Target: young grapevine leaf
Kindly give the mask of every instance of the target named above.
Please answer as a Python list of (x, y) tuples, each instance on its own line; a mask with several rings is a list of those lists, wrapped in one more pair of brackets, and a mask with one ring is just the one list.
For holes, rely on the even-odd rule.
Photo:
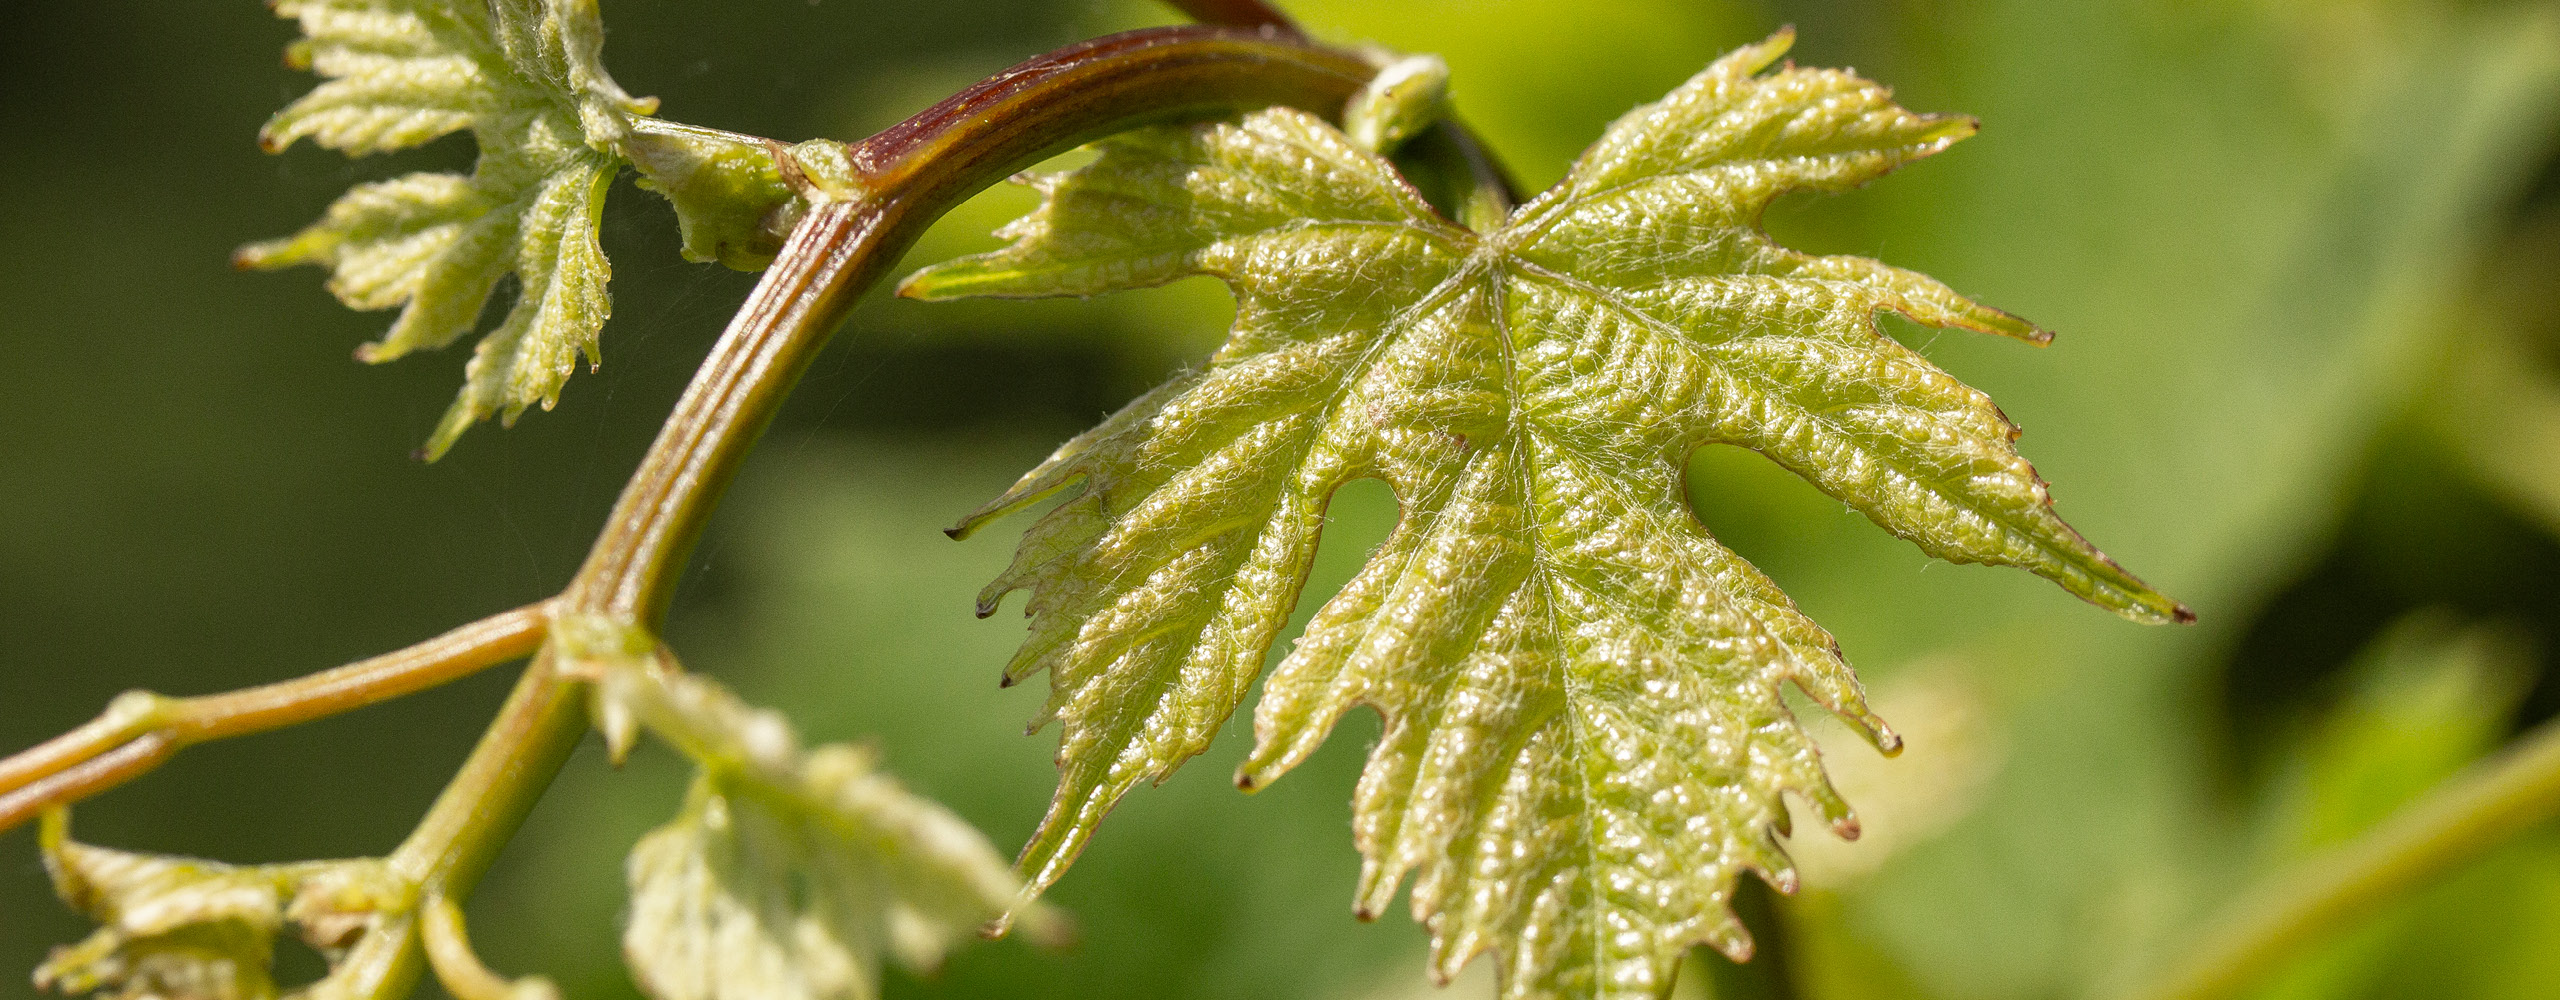
[(902, 290), (918, 297), (1086, 295), (1214, 274), (1236, 292), (1236, 326), (1208, 366), (1155, 391), (1068, 444), (954, 533), (1081, 484), (1026, 534), (1012, 566), (980, 596), (984, 614), (1012, 589), (1030, 588), (1031, 637), (1003, 674), (1010, 683), (1046, 667), (1054, 685), (1042, 719), (1062, 721), (1061, 788), (1020, 863), (1036, 887), (1056, 879), (1118, 796), (1200, 752), (1246, 694), (1299, 595), (1332, 491), (1354, 477), (1385, 479), (1403, 507), (1399, 524), (1350, 585), (1325, 605), (1269, 681), (1242, 787), (1264, 785), (1307, 757), (1352, 705), (1374, 705), (1388, 720), (1356, 794), (1360, 913), (1382, 912), (1407, 872), (1443, 978), (1489, 947), (1499, 951), (1504, 997), (1650, 997), (1666, 989), (1683, 950), (1702, 939), (1741, 959), (1751, 943), (1726, 903), (1743, 869), (1790, 888), (1781, 794), (1802, 795), (1844, 837), (1857, 827), (1779, 694), (1791, 682), (1893, 750), (1833, 641), (1766, 578), (1712, 538), (1684, 504), (1684, 459), (1707, 442), (1751, 447), (1941, 559), (2023, 567), (2137, 622), (2192, 617), (2103, 556), (2053, 513), (2045, 485), (2012, 445), (2017, 431), (1988, 399), (1880, 332), (1877, 312), (2044, 343), (2049, 334), (1917, 274), (1858, 257), (1804, 255), (1776, 245), (1758, 227), (1761, 211), (1782, 192), (1852, 188), (1971, 134), (1972, 119), (1906, 112), (1878, 85), (1841, 71), (1770, 66), (1792, 42), (1787, 32), (1728, 55), (1665, 98), (1618, 120), (1563, 180), (1485, 233), (1441, 219), (1390, 165), (1310, 114), (1275, 108), (1226, 123), (1156, 127), (1106, 141), (1089, 166), (1031, 179), (1045, 203), (1003, 231), (1010, 247), (921, 271)]
[[(749, 707), (723, 688), (699, 676), (637, 668), (608, 671), (598, 682), (598, 715), (616, 746), (626, 745), (633, 727), (647, 726), (702, 766), (681, 815), (640, 840), (627, 862), (633, 905), (624, 945), (636, 981), (655, 1000), (866, 1000), (877, 995), (881, 952), (886, 951), (911, 968), (931, 968), (952, 943), (983, 928), (1023, 900), (1020, 882), (982, 835), (946, 808), (910, 792), (877, 768), (872, 753), (837, 743), (804, 751), (778, 714)], [(1030, 927), (1036, 934), (1052, 929), (1054, 917), (1035, 909)]]
[(623, 162), (613, 150), (637, 117), (655, 109), (655, 101), (626, 95), (599, 62), (602, 32), (595, 0), (277, 0), (277, 14), (298, 20), (305, 36), (288, 51), (290, 60), (328, 79), (274, 117), (260, 133), (263, 146), (277, 151), (302, 138), (354, 156), (402, 149), (468, 128), (479, 146), (479, 160), (470, 174), (423, 173), (357, 186), (329, 207), (323, 218), (294, 236), (244, 247), (235, 259), (246, 268), (316, 264), (331, 270), (330, 291), (352, 309), (402, 309), (387, 333), (357, 352), (374, 363), (446, 345), (473, 329), (502, 277), (516, 276), (517, 300), (474, 351), (462, 390), (421, 451), (439, 457), (469, 426), (497, 412), (510, 422), (530, 405), (553, 406), (581, 354), (596, 364), (600, 330), (609, 314), (608, 265), (598, 241), (598, 222), (607, 190)]
[(275, 937), (288, 923), (297, 927), (304, 939), (334, 958), (370, 926), (371, 886), (379, 883), (380, 861), (366, 859), (244, 867), (194, 859), (117, 851), (71, 841), (66, 812), (56, 811), (45, 818), (39, 840), (58, 896), (102, 927), (79, 944), (58, 948), (34, 973), (35, 986), (120, 1000), (271, 1000), (279, 994), (271, 972)]

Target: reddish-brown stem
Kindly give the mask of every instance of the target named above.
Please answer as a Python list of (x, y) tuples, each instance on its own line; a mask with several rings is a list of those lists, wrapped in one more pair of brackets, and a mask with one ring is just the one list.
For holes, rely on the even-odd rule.
[(846, 150), (855, 191), (823, 193), (704, 365), (629, 487), (576, 582), (562, 597), (568, 607), (647, 623), (662, 613), (668, 585), (724, 486), (789, 388), (850, 305), (948, 208), (1004, 176), (1084, 142), (1145, 123), (1190, 118), (1283, 103), (1334, 117), (1373, 71), (1350, 54), (1308, 45), (1281, 31), (1180, 26), (1133, 31), (1080, 43), (1018, 65)]

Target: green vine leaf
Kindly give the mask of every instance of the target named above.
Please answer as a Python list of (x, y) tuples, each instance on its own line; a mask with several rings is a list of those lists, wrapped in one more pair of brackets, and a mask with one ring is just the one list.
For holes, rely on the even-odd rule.
[(1844, 837), (1856, 823), (1779, 694), (1789, 682), (1894, 750), (1833, 641), (1766, 578), (1712, 538), (1683, 502), (1684, 459), (1707, 442), (1754, 448), (1938, 558), (2023, 567), (2136, 622), (2188, 620), (2191, 614), (2112, 563), (2053, 513), (2045, 485), (2012, 446), (2017, 431), (1989, 400), (1880, 332), (1877, 312), (2044, 343), (2050, 335), (1921, 275), (1862, 258), (1797, 254), (1760, 232), (1761, 210), (1784, 191), (1850, 189), (1972, 134), (1972, 119), (1906, 112), (1878, 85), (1841, 71), (1771, 66), (1793, 40), (1786, 31), (1724, 57), (1663, 100), (1622, 117), (1555, 187), (1481, 234), (1439, 218), (1391, 166), (1312, 115), (1276, 108), (1225, 123), (1147, 129), (1104, 142), (1089, 166), (1030, 179), (1045, 203), (1003, 231), (1010, 247), (921, 271), (902, 290), (914, 297), (1089, 295), (1209, 273), (1235, 290), (1238, 320), (1209, 366), (1155, 391), (1068, 444), (953, 534), (1082, 484), (1026, 533), (1012, 567), (982, 593), (979, 612), (1028, 587), (1031, 637), (1003, 673), (1008, 683), (1048, 668), (1054, 687), (1041, 719), (1063, 723), (1060, 790), (1019, 864), (1036, 887), (1057, 879), (1117, 797), (1203, 750), (1252, 685), (1303, 584), (1332, 490), (1355, 477), (1383, 478), (1400, 498), (1401, 522), (1352, 583), (1325, 605), (1268, 682), (1241, 787), (1263, 786), (1306, 758), (1352, 705), (1374, 705), (1388, 721), (1355, 796), (1355, 835), (1366, 860), (1356, 909), (1381, 913), (1411, 871), (1413, 911), (1433, 931), (1432, 971), (1443, 980), (1484, 949), (1497, 949), (1504, 997), (1658, 996), (1693, 941), (1746, 958), (1751, 940), (1727, 905), (1741, 870), (1791, 889), (1782, 794), (1801, 795)]
[(633, 907), (625, 938), (626, 958), (640, 987), (656, 1000), (868, 1000), (876, 995), (883, 951), (913, 969), (931, 969), (953, 943), (988, 927), (1008, 910), (1022, 908), (1034, 938), (1054, 936), (1064, 925), (1046, 907), (1025, 904), (1021, 884), (984, 836), (946, 808), (912, 793), (878, 769), (872, 752), (836, 743), (803, 751), (779, 714), (750, 707), (707, 678), (646, 667), (619, 667), (597, 678), (598, 715), (610, 740), (624, 746), (635, 728), (645, 726), (694, 759), (701, 768), (680, 816), (641, 839), (627, 862)]
[(120, 1000), (271, 1000), (279, 994), (272, 970), (275, 935), (289, 924), (336, 964), (347, 948), (376, 927), (378, 914), (402, 901), (399, 893), (382, 888), (388, 883), (380, 861), (372, 859), (247, 866), (100, 848), (70, 840), (68, 813), (58, 809), (44, 818), (39, 840), (56, 892), (66, 903), (103, 925), (81, 943), (56, 949), (34, 973), (35, 986)]
[(80, 944), (57, 949), (33, 974), (37, 988), (57, 988), (66, 993), (95, 993), (120, 1000), (267, 1000), (277, 995), (271, 972), (274, 936), (282, 925), (288, 887), (268, 870), (102, 849), (70, 841), (64, 812), (47, 815), (40, 836), (47, 867), (59, 897), (103, 926)]
[(517, 299), (467, 363), (465, 385), (420, 452), (428, 460), (442, 455), (469, 426), (496, 413), (510, 423), (530, 405), (554, 406), (578, 359), (599, 363), (599, 333), (610, 312), (609, 267), (598, 241), (598, 223), (607, 190), (623, 162), (613, 149), (656, 102), (631, 97), (614, 84), (599, 62), (602, 32), (595, 0), (278, 0), (277, 14), (298, 20), (305, 36), (289, 50), (289, 59), (327, 81), (276, 115), (261, 132), (261, 144), (273, 152), (304, 138), (354, 156), (403, 149), (468, 128), (481, 151), (471, 174), (419, 173), (353, 188), (311, 226), (290, 237), (246, 246), (234, 257), (239, 266), (266, 269), (311, 263), (331, 270), (330, 291), (351, 309), (402, 309), (389, 331), (357, 352), (367, 362), (386, 362), (423, 348), (444, 347), (474, 328), (502, 277), (517, 278)]

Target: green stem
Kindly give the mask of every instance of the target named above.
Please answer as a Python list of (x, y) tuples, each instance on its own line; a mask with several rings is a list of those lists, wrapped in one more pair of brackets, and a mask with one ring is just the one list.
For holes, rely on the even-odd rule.
[(558, 989), (540, 976), (512, 982), (487, 968), (472, 950), (460, 905), (449, 897), (429, 896), (420, 907), (420, 934), (429, 963), (447, 992), (458, 1000), (561, 1000)]
[(95, 721), (0, 762), (0, 831), (8, 830), (56, 806), (67, 805), (146, 773), (189, 745), (286, 727), (420, 691), (532, 653), (543, 639), (548, 619), (547, 606), (538, 603), (484, 619), (405, 649), (293, 680), (220, 694), (177, 699), (139, 690), (118, 697)]
[(2560, 721), (2538, 726), (2498, 757), (2475, 766), (2354, 841), (2308, 861), (2235, 906), (2204, 935), (2195, 956), (2165, 981), (2136, 995), (2149, 1000), (2215, 1000), (2236, 995), (2321, 935), (2348, 925), (2418, 885), (2453, 870), (2560, 813)]

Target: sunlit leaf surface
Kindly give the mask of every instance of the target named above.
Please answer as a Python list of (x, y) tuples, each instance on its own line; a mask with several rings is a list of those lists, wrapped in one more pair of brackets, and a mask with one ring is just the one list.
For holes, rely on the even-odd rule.
[(1030, 589), (1031, 634), (1005, 678), (1053, 672), (1046, 716), (1063, 722), (1061, 789), (1020, 864), (1039, 886), (1057, 878), (1119, 795), (1201, 751), (1245, 696), (1297, 598), (1334, 488), (1356, 477), (1385, 479), (1403, 506), (1400, 524), (1354, 581), (1323, 607), (1270, 681), (1240, 786), (1262, 786), (1306, 758), (1352, 705), (1374, 705), (1389, 721), (1356, 795), (1355, 833), (1366, 862), (1357, 908), (1382, 912), (1408, 872), (1441, 977), (1490, 947), (1509, 997), (1658, 995), (1693, 941), (1746, 957), (1751, 940), (1726, 905), (1741, 870), (1790, 888), (1796, 879), (1774, 839), (1792, 792), (1846, 836), (1856, 824), (1779, 695), (1790, 682), (1892, 749), (1831, 639), (1762, 575), (1710, 537), (1684, 504), (1680, 473), (1689, 451), (1712, 442), (1753, 448), (1940, 559), (2024, 567), (2137, 622), (2181, 621), (2188, 612), (2114, 565), (2053, 514), (2044, 484), (2011, 444), (2018, 432), (1989, 400), (1881, 333), (1876, 313), (2043, 342), (2049, 335), (1920, 275), (1863, 258), (1800, 255), (1759, 231), (1759, 214), (1779, 193), (1852, 188), (1971, 134), (1970, 119), (1905, 112), (1878, 85), (1832, 69), (1769, 68), (1792, 40), (1786, 33), (1729, 55), (1667, 97), (1616, 122), (1560, 183), (1486, 233), (1441, 219), (1389, 165), (1308, 114), (1278, 108), (1226, 123), (1150, 129), (1105, 142), (1091, 165), (1034, 179), (1045, 205), (1005, 230), (1011, 247), (923, 271), (904, 290), (919, 297), (1087, 295), (1209, 273), (1234, 288), (1239, 318), (1217, 356), (1069, 443), (959, 531), (1069, 489), (980, 599), (982, 614), (1013, 589)]

